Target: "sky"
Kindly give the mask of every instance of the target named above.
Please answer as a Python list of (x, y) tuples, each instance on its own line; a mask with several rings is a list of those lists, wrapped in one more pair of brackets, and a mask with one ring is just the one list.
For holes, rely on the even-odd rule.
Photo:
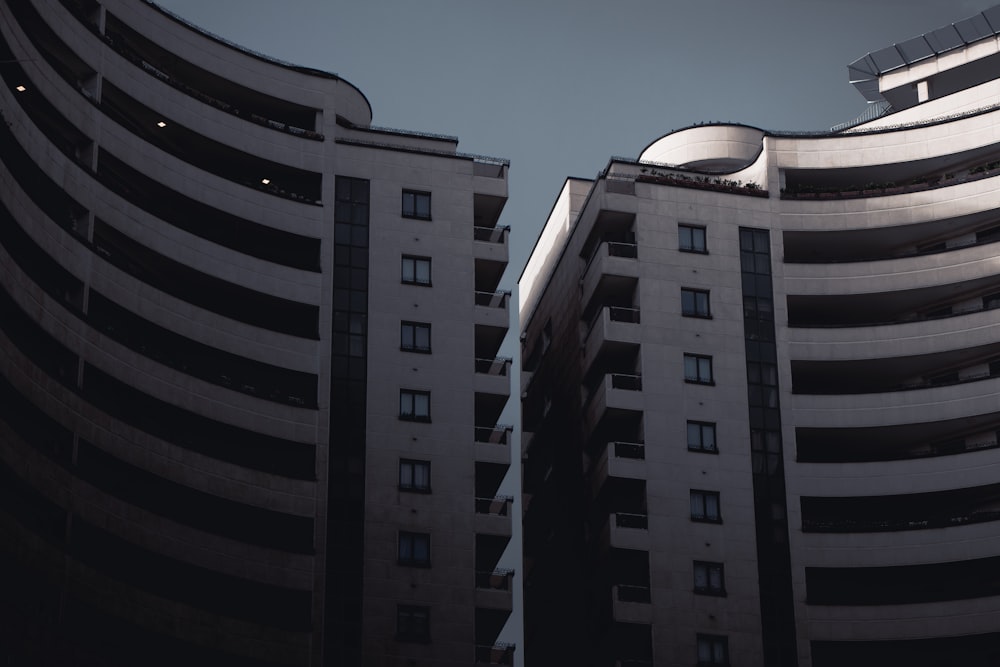
[[(158, 4), (204, 29), (243, 46), (286, 61), (336, 73), (362, 90), (372, 105), (374, 125), (459, 136), (459, 151), (509, 158), (509, 199), (500, 222), (511, 226), (509, 267), (501, 287), (512, 290), (566, 177), (593, 178), (613, 156), (637, 157), (647, 145), (670, 131), (705, 121), (733, 121), (771, 130), (824, 130), (857, 117), (867, 105), (848, 80), (847, 65), (865, 54), (979, 13), (999, 0), (450, 0), (155, 0)], [(515, 614), (501, 638), (522, 643)], [(516, 392), (503, 419), (518, 423)], [(516, 327), (501, 353), (516, 356)], [(516, 554), (509, 549), (500, 565), (516, 565)], [(515, 521), (513, 547), (518, 543), (520, 523)], [(520, 606), (520, 586), (515, 586), (515, 608)], [(524, 654), (514, 652), (519, 665)]]

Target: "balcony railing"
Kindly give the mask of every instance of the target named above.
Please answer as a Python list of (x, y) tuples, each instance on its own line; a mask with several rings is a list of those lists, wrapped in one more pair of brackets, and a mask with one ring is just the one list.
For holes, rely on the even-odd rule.
[(938, 516), (921, 518), (819, 519), (802, 518), (802, 528), (804, 532), (839, 533), (870, 532), (890, 532), (939, 528), (944, 528), (977, 523), (991, 522), (1000, 520), (1000, 511), (991, 510), (960, 513), (949, 516)]
[(497, 496), (488, 498), (480, 497), (475, 497), (475, 510), (477, 514), (484, 514), (498, 516), (509, 516), (511, 505), (514, 499), (512, 496)]
[(588, 324), (587, 332), (585, 339), (589, 338), (592, 331), (597, 324), (602, 318), (606, 309), (608, 313), (609, 320), (613, 322), (640, 324), (640, 312), (638, 308), (611, 306), (598, 308)]
[(474, 240), (484, 242), (502, 244), (506, 242), (507, 235), (510, 230), (510, 226), (484, 227), (476, 226), (474, 229)]
[(498, 643), (491, 645), (476, 645), (476, 664), (495, 665), (509, 665), (513, 664), (515, 645), (506, 643)]
[(631, 459), (644, 460), (644, 444), (616, 441), (610, 444), (613, 448), (614, 457)]
[(642, 391), (642, 382), (641, 375), (613, 373), (610, 375), (612, 388), (625, 390), (638, 391)]
[(616, 592), (616, 597), (619, 601), (626, 602), (630, 602), (647, 603), (651, 602), (651, 592), (649, 586), (618, 584), (615, 586)]
[(987, 311), (1000, 308), (1000, 302), (991, 301), (979, 306), (941, 308), (930, 313), (914, 314), (909, 314), (893, 320), (887, 320), (841, 323), (826, 323), (798, 322), (790, 318), (788, 326), (792, 328), (851, 328), (896, 325), (944, 319)]
[(508, 376), (510, 367), (512, 362), (512, 358), (502, 357), (498, 357), (494, 359), (485, 359), (479, 358), (475, 359), (475, 373), (497, 376)]
[(507, 425), (498, 425), (491, 427), (475, 427), (475, 442), (479, 443), (505, 446), (509, 445), (511, 433), (514, 427)]
[(640, 529), (644, 530), (648, 529), (648, 516), (644, 514), (623, 513), (619, 512), (614, 514), (616, 527), (623, 528), (627, 528)]
[(507, 591), (512, 590), (512, 580), (514, 573), (514, 569), (498, 568), (493, 570), (477, 570), (475, 574), (476, 578), (476, 588), (485, 589)]
[(511, 291), (504, 290), (493, 292), (487, 292), (475, 291), (475, 305), (480, 306), (502, 309), (506, 309), (511, 295)]

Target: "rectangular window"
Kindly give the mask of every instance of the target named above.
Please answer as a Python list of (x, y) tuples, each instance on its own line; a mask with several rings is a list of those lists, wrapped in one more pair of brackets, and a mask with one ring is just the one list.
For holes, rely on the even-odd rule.
[(725, 636), (697, 634), (697, 651), (698, 667), (712, 667), (725, 666), (729, 665), (728, 652), (728, 641)]
[(431, 352), (431, 325), (427, 323), (421, 323), (402, 321), (400, 329), (400, 349), (406, 351), (429, 353)]
[(400, 395), (399, 418), (405, 420), (430, 422), (430, 392), (413, 390), (401, 389)]
[(707, 422), (687, 421), (687, 446), (689, 450), (714, 453), (718, 452), (716, 441), (716, 424)]
[(724, 596), (726, 594), (724, 582), (724, 571), (722, 563), (695, 561), (693, 565), (694, 579), (694, 592), (701, 594), (720, 596)]
[(427, 220), (431, 220), (431, 193), (408, 190), (403, 190), (402, 195), (402, 217), (422, 219)]
[(679, 240), (679, 250), (685, 252), (707, 253), (706, 239), (704, 227), (681, 224), (678, 226)]
[(709, 291), (685, 288), (682, 288), (681, 292), (682, 310), (682, 315), (688, 317), (692, 317), (711, 318), (709, 303)]
[(691, 519), (697, 521), (721, 523), (720, 502), (720, 494), (717, 492), (697, 490), (690, 490), (690, 503)]
[(431, 285), (431, 259), (427, 257), (421, 257), (402, 255), (401, 278), (401, 282), (407, 284), (425, 285), (427, 286)]
[(713, 384), (712, 356), (690, 354), (684, 354), (684, 365), (685, 381), (690, 383)]
[(400, 531), (398, 543), (398, 562), (400, 565), (424, 567), (430, 567), (430, 538), (429, 534)]
[(399, 490), (418, 492), (430, 493), (431, 489), (430, 484), (430, 462), (417, 460), (401, 459), (399, 463)]
[(400, 641), (425, 643), (430, 641), (429, 607), (410, 605), (397, 605), (397, 624), (396, 639)]

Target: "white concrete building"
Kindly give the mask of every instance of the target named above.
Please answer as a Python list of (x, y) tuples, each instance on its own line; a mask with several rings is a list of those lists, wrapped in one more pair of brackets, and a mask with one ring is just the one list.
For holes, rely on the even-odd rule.
[(495, 497), (510, 463), (509, 428), (496, 423), (509, 395), (509, 360), (495, 358), (508, 326), (508, 294), (498, 288), (507, 260), (508, 229), (497, 224), (507, 197), (507, 161), (457, 152), (457, 138), (377, 128), (363, 93), (336, 75), (275, 61), (203, 32), (148, 1), (127, 0), (11, 0), (0, 3), (0, 595), (0, 662), (10, 665), (465, 665), (510, 662), (513, 649), (495, 641), (511, 610), (513, 572), (495, 568), (511, 533), (511, 499)]
[(1000, 68), (1000, 6), (868, 56), (851, 65), (851, 79), (876, 107), (867, 119), (824, 133), (782, 133), (729, 124), (698, 125), (656, 139), (636, 160), (613, 157), (596, 180), (567, 179), (520, 280), (523, 375), (525, 664), (781, 667), (995, 665), (1000, 661), (1000, 588), (993, 573), (1000, 564), (1000, 309)]

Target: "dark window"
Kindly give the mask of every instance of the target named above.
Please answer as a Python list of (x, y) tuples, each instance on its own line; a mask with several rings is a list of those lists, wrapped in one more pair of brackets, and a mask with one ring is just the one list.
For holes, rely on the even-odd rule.
[(687, 421), (687, 446), (689, 450), (717, 453), (716, 434), (716, 424), (707, 422)]
[(722, 666), (729, 665), (728, 648), (728, 641), (726, 637), (722, 636), (697, 634), (697, 658), (699, 667), (718, 666)]
[(422, 323), (402, 321), (400, 331), (400, 349), (406, 351), (422, 352), (427, 353), (431, 352), (431, 325), (427, 323)]
[(415, 421), (430, 421), (430, 392), (404, 389), (400, 391), (400, 404), (399, 415), (400, 419)]
[(705, 290), (682, 288), (681, 292), (682, 312), (682, 316), (707, 318), (711, 317), (709, 302), (709, 292)]
[(714, 384), (712, 365), (712, 357), (703, 355), (689, 354), (684, 354), (684, 365), (685, 381), (693, 383), (710, 384)]
[(701, 594), (723, 596), (725, 595), (724, 573), (723, 564), (710, 562), (695, 561), (693, 565), (694, 579), (694, 592)]
[(425, 192), (407, 190), (403, 190), (402, 195), (402, 215), (405, 217), (423, 219), (427, 220), (431, 219), (431, 193)]
[(431, 285), (431, 259), (426, 257), (418, 257), (405, 255), (402, 257), (401, 276), (401, 281), (406, 284)]
[(690, 252), (707, 253), (705, 227), (701, 227), (682, 224), (678, 225), (679, 241), (679, 250), (686, 252)]
[(430, 462), (426, 461), (401, 459), (399, 463), (399, 489), (407, 491), (425, 492), (429, 493), (431, 489), (430, 484)]
[(398, 548), (398, 561), (399, 565), (428, 567), (430, 564), (430, 538), (429, 534), (400, 531), (399, 535)]
[(691, 519), (696, 521), (715, 522), (721, 522), (720, 501), (720, 495), (718, 492), (695, 490), (690, 490), (690, 499)]
[(425, 606), (397, 605), (397, 626), (396, 639), (401, 641), (426, 643), (430, 641), (430, 627), (429, 622), (430, 608)]

